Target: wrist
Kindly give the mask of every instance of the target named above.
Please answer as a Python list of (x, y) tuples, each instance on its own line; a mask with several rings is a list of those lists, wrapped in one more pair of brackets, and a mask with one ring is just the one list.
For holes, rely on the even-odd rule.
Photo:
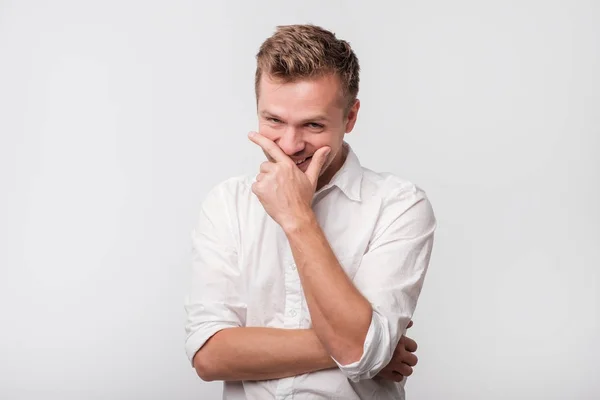
[(281, 224), (281, 226), (286, 235), (296, 234), (308, 230), (312, 229), (316, 226), (318, 226), (318, 221), (317, 223), (316, 217), (312, 209), (308, 208), (310, 209), (300, 211), (295, 213), (293, 217)]

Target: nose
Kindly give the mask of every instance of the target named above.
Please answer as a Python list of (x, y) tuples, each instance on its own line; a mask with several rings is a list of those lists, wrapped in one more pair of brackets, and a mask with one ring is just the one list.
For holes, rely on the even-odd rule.
[(287, 127), (284, 131), (282, 135), (276, 143), (288, 156), (292, 156), (299, 153), (303, 151), (305, 147), (305, 144), (303, 139), (301, 133), (297, 131), (294, 127)]

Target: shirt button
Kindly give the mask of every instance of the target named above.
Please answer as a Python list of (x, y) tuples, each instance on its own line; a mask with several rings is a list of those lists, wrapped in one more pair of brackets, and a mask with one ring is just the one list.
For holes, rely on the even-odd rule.
[(296, 264), (292, 264), (291, 267), (292, 270), (296, 270)]
[(290, 313), (291, 316), (294, 317), (298, 314), (297, 313), (295, 310), (291, 310)]

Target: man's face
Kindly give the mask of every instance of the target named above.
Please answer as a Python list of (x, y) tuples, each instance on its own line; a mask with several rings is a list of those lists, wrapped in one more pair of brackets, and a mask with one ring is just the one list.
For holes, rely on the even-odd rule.
[[(344, 113), (345, 102), (342, 97), (339, 79), (333, 74), (317, 78), (285, 83), (271, 78), (267, 74), (263, 74), (259, 86), (258, 112), (259, 126), (259, 133), (273, 141), (295, 162), (302, 171), (306, 172), (312, 156), (318, 149), (324, 146), (330, 147), (331, 151), (322, 169), (318, 187), (328, 182), (342, 165), (344, 160), (342, 149), (344, 135), (353, 129), (360, 104), (357, 100), (346, 117)], [(265, 153), (269, 160), (273, 161), (269, 155)]]

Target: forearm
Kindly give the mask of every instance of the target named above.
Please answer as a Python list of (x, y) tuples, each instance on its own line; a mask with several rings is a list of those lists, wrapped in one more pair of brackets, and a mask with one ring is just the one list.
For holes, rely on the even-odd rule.
[(331, 356), (341, 363), (346, 364), (359, 360), (362, 354), (363, 346), (372, 316), (372, 308), (370, 303), (355, 287), (339, 263), (317, 221), (313, 214), (309, 214), (306, 218), (300, 219), (292, 226), (284, 228), (286, 232), (299, 273), (310, 313), (314, 330), (316, 334)]
[(195, 368), (201, 378), (208, 381), (217, 380), (231, 381), (246, 380), (263, 380), (283, 378), (335, 367), (335, 363), (312, 329), (283, 329), (256, 327), (241, 327), (224, 329), (215, 334), (196, 354), (194, 361)]

